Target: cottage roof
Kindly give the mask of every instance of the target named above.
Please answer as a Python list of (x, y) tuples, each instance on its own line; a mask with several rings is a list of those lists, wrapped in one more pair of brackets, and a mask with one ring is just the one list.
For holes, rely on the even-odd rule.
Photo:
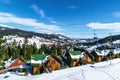
[(32, 56), (31, 54), (31, 59), (38, 61), (36, 60), (42, 60), (48, 56), (47, 54), (33, 54)]
[(72, 59), (80, 59), (82, 57), (81, 53), (83, 52), (79, 51), (70, 51), (70, 55)]
[(120, 54), (120, 48), (115, 48), (117, 49), (114, 49), (113, 53), (116, 54)]
[(71, 51), (69, 52), (73, 55), (80, 55), (81, 53), (81, 51)]
[(10, 66), (18, 57), (14, 56), (10, 58), (6, 61), (5, 60), (5, 65), (4, 65), (6, 68)]
[(58, 56), (57, 56), (53, 54), (50, 55), (50, 56), (60, 63), (61, 63), (61, 62)]
[(110, 50), (96, 50), (97, 55), (102, 56), (107, 56), (105, 55), (109, 54)]
[(45, 62), (46, 60), (47, 62), (47, 59), (48, 55), (46, 54), (35, 54), (31, 55), (31, 64), (41, 64)]

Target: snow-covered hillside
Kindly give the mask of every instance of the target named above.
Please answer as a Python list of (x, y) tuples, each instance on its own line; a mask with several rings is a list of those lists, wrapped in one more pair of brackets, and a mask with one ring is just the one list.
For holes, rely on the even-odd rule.
[[(41, 48), (39, 47), (43, 44), (48, 44), (49, 45), (55, 43), (55, 41), (53, 41), (39, 37), (35, 36), (31, 37), (33, 38), (28, 38), (28, 44), (30, 45), (36, 43), (37, 48)], [(6, 44), (10, 44), (10, 43), (15, 41), (17, 44), (17, 46), (20, 42), (20, 45), (24, 44), (24, 38), (22, 37), (16, 36), (18, 35), (12, 36), (14, 35), (10, 35), (8, 36), (3, 36), (3, 39), (6, 39)]]
[(78, 67), (70, 68), (61, 70), (55, 71), (51, 73), (47, 73), (39, 75), (29, 76), (19, 76), (13, 73), (7, 72), (9, 73), (2, 74), (0, 75), (0, 79), (3, 80), (120, 80), (120, 60), (118, 57), (117, 59), (111, 60), (111, 64), (110, 66), (110, 61), (107, 61), (94, 64), (90, 64)]

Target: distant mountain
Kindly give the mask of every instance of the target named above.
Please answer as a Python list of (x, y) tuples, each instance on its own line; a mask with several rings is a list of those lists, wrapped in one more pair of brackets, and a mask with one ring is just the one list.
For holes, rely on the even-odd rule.
[(111, 42), (118, 43), (119, 42), (120, 44), (120, 34), (116, 35), (108, 36), (104, 38), (99, 38), (95, 39), (97, 38), (93, 39), (95, 38), (89, 39), (91, 38), (85, 39), (75, 39), (77, 40), (79, 45), (82, 45), (80, 44), (85, 45), (93, 45), (106, 43)]
[(76, 40), (78, 42), (85, 43), (89, 43), (94, 42), (100, 40), (100, 38), (96, 37), (92, 38), (84, 38), (78, 39), (80, 38), (74, 38), (74, 40)]
[(112, 41), (112, 42), (118, 40), (120, 40), (120, 34), (116, 35), (108, 36), (97, 41), (94, 42), (96, 43), (104, 43)]
[(22, 30), (18, 29), (10, 28), (6, 26), (2, 26), (4, 25), (0, 26), (0, 36), (4, 36), (13, 35), (17, 35), (21, 37), (26, 37), (24, 36), (31, 37), (36, 36), (41, 37), (47, 39), (57, 39), (60, 40), (58, 39), (63, 40), (67, 40), (65, 39), (70, 40), (71, 40), (71, 39), (65, 36), (58, 34), (49, 34), (37, 33), (35, 32)]

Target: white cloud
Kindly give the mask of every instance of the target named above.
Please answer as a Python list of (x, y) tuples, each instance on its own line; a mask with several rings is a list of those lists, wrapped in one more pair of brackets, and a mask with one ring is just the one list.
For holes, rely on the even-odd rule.
[(48, 17), (45, 18), (51, 22), (51, 23), (56, 24), (62, 24), (59, 22), (54, 20), (54, 18)]
[(10, 0), (0, 0), (0, 2), (8, 4), (10, 3)]
[(66, 8), (71, 9), (77, 9), (77, 7), (75, 6), (69, 6)]
[(58, 22), (53, 20), (49, 21), (54, 24), (57, 24)]
[(111, 30), (115, 32), (119, 32), (120, 30), (120, 22), (107, 23), (103, 23), (95, 22), (96, 23), (91, 23), (87, 24), (87, 26), (93, 29), (102, 29)]
[(57, 29), (57, 31), (61, 30), (59, 26), (54, 25), (50, 25), (38, 22), (36, 19), (30, 18), (23, 18), (17, 17), (14, 15), (13, 14), (0, 12), (0, 23), (4, 24), (5, 23), (13, 23), (22, 25), (32, 27), (38, 29), (45, 29), (53, 31), (56, 31)]
[(59, 23), (57, 21), (53, 20), (55, 18), (47, 17), (47, 14), (46, 16), (43, 10), (38, 8), (38, 5), (37, 7), (34, 3), (31, 7), (33, 9), (40, 15), (41, 15), (41, 17), (46, 19), (50, 21), (51, 23), (55, 24)]
[(50, 34), (54, 34), (54, 32), (49, 30), (43, 30), (45, 29), (41, 30), (36, 31), (40, 33), (44, 33), (47, 34), (45, 33)]
[(120, 11), (116, 12), (114, 12), (113, 15), (115, 17), (120, 17)]
[(31, 7), (33, 9), (40, 15), (41, 15), (42, 18), (46, 17), (45, 16), (45, 14), (43, 10), (38, 8), (38, 5), (37, 7), (34, 3)]

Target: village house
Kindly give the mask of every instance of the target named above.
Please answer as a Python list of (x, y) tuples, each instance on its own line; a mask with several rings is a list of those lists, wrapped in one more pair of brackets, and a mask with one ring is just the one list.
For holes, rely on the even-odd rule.
[(102, 60), (104, 56), (100, 55), (101, 51), (102, 50), (95, 50), (91, 52), (92, 53), (90, 54), (94, 56), (94, 62), (98, 62), (102, 61)]
[(44, 72), (43, 65), (44, 62), (48, 60), (47, 59), (48, 55), (46, 54), (32, 54), (31, 57), (31, 65), (33, 68), (33, 74), (42, 73)]
[(50, 55), (44, 54), (35, 54), (31, 56), (31, 66), (33, 66), (33, 74), (40, 73), (48, 73), (52, 71), (61, 69), (61, 60), (60, 62), (59, 58), (56, 58), (58, 57), (52, 54)]
[(17, 68), (22, 65), (26, 63), (20, 58), (14, 56), (12, 57), (6, 61), (5, 62), (5, 66), (4, 64), (5, 68)]
[(112, 59), (116, 57), (119, 57), (120, 51), (120, 49), (118, 48), (114, 49), (108, 49), (100, 50), (96, 49), (90, 53), (95, 57), (95, 62), (98, 62)]
[(44, 66), (51, 72), (52, 71), (61, 69), (61, 63), (60, 59), (56, 56), (52, 54), (48, 56), (48, 60), (44, 63)]
[(74, 66), (72, 67), (77, 66), (79, 65), (79, 61), (81, 57), (81, 53), (83, 52), (80, 51), (72, 51), (68, 52), (70, 53), (71, 60), (72, 58), (71, 65)]
[(115, 48), (113, 51), (114, 54), (116, 58), (119, 58), (120, 56), (120, 48)]
[(81, 64), (86, 64), (93, 63), (94, 62), (94, 58), (96, 58), (91, 54), (90, 53), (90, 52), (86, 50), (87, 51), (84, 51), (81, 55), (81, 56), (80, 60)]

